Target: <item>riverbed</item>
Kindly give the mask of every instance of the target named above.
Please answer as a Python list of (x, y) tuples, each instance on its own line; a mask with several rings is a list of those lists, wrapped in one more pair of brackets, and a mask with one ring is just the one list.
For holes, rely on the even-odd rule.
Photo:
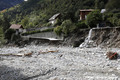
[[(120, 61), (119, 57), (117, 60), (110, 60), (106, 58), (106, 52), (109, 51), (117, 52), (118, 54), (120, 53), (120, 49), (118, 48), (102, 48), (98, 47), (90, 48), (78, 48), (80, 47), (74, 48), (70, 46), (62, 46), (58, 45), (58, 46), (43, 44), (45, 45), (28, 45), (25, 47), (21, 48), (17, 47), (5, 46), (1, 48), (0, 49), (0, 80), (119, 80), (120, 78)], [(31, 53), (31, 54), (27, 56), (24, 54), (28, 54)]]

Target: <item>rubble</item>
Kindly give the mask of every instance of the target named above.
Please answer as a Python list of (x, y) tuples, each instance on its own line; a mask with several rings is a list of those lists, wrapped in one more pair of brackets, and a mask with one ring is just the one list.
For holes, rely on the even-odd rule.
[[(97, 80), (107, 80), (105, 79), (114, 80), (119, 80), (120, 78), (119, 74), (120, 70), (120, 59), (111, 61), (111, 60), (106, 59), (106, 50), (108, 49), (102, 48), (97, 48), (99, 47), (91, 48), (80, 48), (78, 47), (74, 48), (70, 46), (59, 46), (43, 45), (37, 46), (39, 45), (27, 45), (27, 46), (23, 48), (15, 47), (6, 47), (0, 48), (0, 54), (4, 55), (11, 54), (11, 53), (16, 55), (18, 54), (22, 54), (23, 56), (24, 57), (14, 57), (4, 56), (0, 56), (3, 59), (0, 59), (0, 80), (8, 80), (50, 80), (54, 79), (63, 80), (91, 80), (91, 78)], [(120, 53), (120, 49), (114, 48), (110, 49), (111, 52), (115, 52)], [(32, 57), (26, 57), (29, 56), (29, 55)], [(25, 54), (26, 56), (25, 58), (24, 56)]]
[(108, 56), (106, 57), (110, 59), (109, 60), (117, 59), (118, 57), (118, 53), (114, 52), (107, 52), (106, 56)]

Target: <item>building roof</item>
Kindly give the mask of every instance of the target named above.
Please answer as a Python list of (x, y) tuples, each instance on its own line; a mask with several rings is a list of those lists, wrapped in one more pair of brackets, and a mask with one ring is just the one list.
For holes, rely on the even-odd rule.
[(60, 14), (61, 13), (58, 13), (54, 15), (48, 20), (53, 20), (57, 18)]
[(23, 28), (22, 25), (14, 24), (13, 24), (9, 27), (12, 29), (16, 29)]
[(93, 9), (81, 9), (83, 10), (79, 10), (82, 11), (93, 11)]

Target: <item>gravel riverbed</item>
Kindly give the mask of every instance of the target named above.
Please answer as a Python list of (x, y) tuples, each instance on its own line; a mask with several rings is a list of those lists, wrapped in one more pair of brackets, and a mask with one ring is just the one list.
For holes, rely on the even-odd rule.
[[(38, 45), (40, 46), (34, 45), (29, 45), (23, 48), (15, 47), (6, 47), (0, 48), (0, 80), (119, 80), (120, 78), (120, 59), (114, 60), (110, 60), (106, 58), (106, 53), (108, 50), (111, 51), (120, 53), (120, 49), (118, 48), (111, 48), (111, 49), (95, 47), (97, 48), (81, 48), (77, 47), (77, 48), (61, 46), (45, 45)], [(14, 54), (18, 55), (19, 54), (23, 54), (23, 55), (23, 56), (17, 56), (7, 55), (7, 56), (4, 54)], [(28, 53), (32, 53), (32, 55), (30, 56), (24, 56), (24, 55)]]

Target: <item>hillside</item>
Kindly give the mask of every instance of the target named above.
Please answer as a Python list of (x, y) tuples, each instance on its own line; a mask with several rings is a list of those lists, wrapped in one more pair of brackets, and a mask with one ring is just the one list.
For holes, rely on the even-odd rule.
[(4, 9), (9, 8), (24, 1), (25, 0), (1, 0), (0, 3), (0, 11)]
[[(68, 19), (72, 19), (73, 21), (78, 20), (79, 16), (78, 13), (79, 15), (79, 9), (87, 9), (91, 8), (94, 9), (96, 4), (95, 0), (56, 0), (58, 1), (54, 0), (30, 0), (26, 2), (24, 2), (24, 3), (17, 6), (18, 7), (13, 7), (8, 10), (8, 11), (3, 14), (7, 15), (10, 19), (10, 22), (13, 23), (17, 23), (21, 24), (26, 27), (35, 27), (37, 25), (38, 27), (45, 23), (47, 23), (49, 18), (53, 15), (57, 13), (61, 13), (62, 17), (63, 20)], [(106, 3), (107, 3), (106, 1), (102, 0), (100, 1), (99, 2), (99, 8), (104, 8)]]

